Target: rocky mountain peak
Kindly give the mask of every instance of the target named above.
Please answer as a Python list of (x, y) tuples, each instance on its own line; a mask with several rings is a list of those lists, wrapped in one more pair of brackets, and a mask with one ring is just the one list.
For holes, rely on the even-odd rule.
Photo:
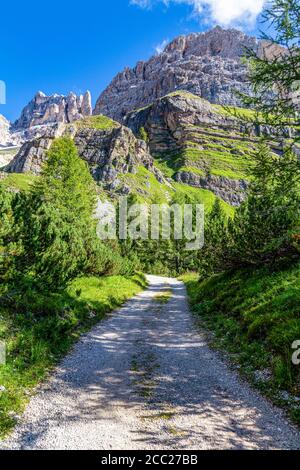
[(233, 29), (224, 29), (217, 26), (211, 30), (203, 33), (195, 33), (178, 37), (168, 44), (162, 53), (154, 56), (145, 62), (141, 61), (132, 69), (127, 67), (117, 75), (98, 99), (95, 107), (94, 114), (104, 114), (121, 121), (128, 112), (149, 105), (157, 99), (177, 90), (186, 90), (213, 103), (228, 105), (238, 105), (239, 101), (233, 90), (249, 93), (250, 85), (247, 79), (247, 67), (241, 60), (246, 48), (258, 49), (259, 43), (256, 38), (248, 36), (240, 31)]
[(249, 47), (256, 48), (258, 43), (256, 39), (246, 35), (240, 31), (233, 29), (224, 29), (219, 26), (217, 26), (210, 31), (203, 33), (193, 33), (186, 36), (180, 36), (174, 40), (165, 48), (164, 53), (172, 53), (175, 51), (181, 52), (184, 57), (190, 56), (201, 57), (207, 56), (211, 57), (218, 56), (230, 58), (236, 58), (243, 55), (245, 47)]
[(91, 96), (89, 91), (79, 96), (71, 92), (68, 96), (54, 94), (50, 96), (45, 95), (43, 92), (39, 91), (23, 110), (19, 119), (14, 123), (13, 128), (14, 131), (26, 130), (36, 126), (41, 126), (62, 123), (70, 123), (81, 119), (92, 114)]

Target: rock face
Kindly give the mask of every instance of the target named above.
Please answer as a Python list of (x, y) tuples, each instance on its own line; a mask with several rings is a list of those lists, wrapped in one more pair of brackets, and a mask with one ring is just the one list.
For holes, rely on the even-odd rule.
[(122, 193), (127, 192), (120, 179), (120, 175), (125, 175), (129, 173), (135, 173), (137, 166), (143, 166), (152, 172), (159, 180), (163, 181), (163, 175), (155, 168), (153, 159), (149, 153), (148, 147), (145, 142), (136, 138), (130, 129), (115, 123), (111, 128), (107, 128), (100, 129), (92, 126), (92, 120), (90, 120), (90, 124), (86, 126), (82, 125), (85, 121), (68, 125), (62, 123), (48, 128), (48, 133), (45, 133), (42, 138), (30, 142), (26, 142), (10, 164), (6, 167), (6, 171), (19, 173), (28, 172), (39, 174), (43, 164), (47, 157), (47, 151), (51, 146), (54, 139), (63, 135), (68, 135), (72, 137), (78, 150), (79, 156), (87, 162), (89, 166), (94, 179), (102, 185), (105, 189), (118, 191)]
[[(150, 153), (161, 162), (175, 181), (210, 191), (232, 205), (239, 205), (245, 197), (249, 169), (253, 162), (253, 152), (259, 140), (259, 135), (267, 130), (256, 127), (251, 121), (247, 125), (236, 117), (227, 112), (220, 105), (212, 105), (208, 101), (186, 92), (176, 92), (156, 101), (151, 105), (141, 110), (130, 113), (126, 119), (126, 125), (131, 128), (136, 135), (146, 134), (149, 143)], [(273, 151), (280, 152), (280, 146), (270, 141)]]
[(242, 179), (240, 180), (234, 180), (227, 177), (221, 176), (217, 176), (209, 174), (206, 176), (195, 175), (193, 172), (179, 171), (175, 176), (176, 182), (187, 184), (193, 187), (205, 189), (211, 191), (216, 195), (233, 206), (237, 206), (241, 204), (245, 197), (245, 193), (248, 187), (248, 182)]
[(55, 138), (64, 135), (70, 135), (76, 144), (80, 157), (86, 161), (94, 178), (104, 189), (117, 193), (126, 194), (131, 190), (123, 176), (136, 175), (140, 168), (145, 168), (153, 174), (158, 182), (165, 183), (176, 191), (176, 184), (182, 184), (203, 190), (210, 191), (233, 206), (237, 206), (245, 199), (245, 192), (248, 186), (249, 169), (253, 163), (253, 153), (263, 132), (269, 136), (271, 148), (279, 154), (282, 148), (270, 136), (272, 130), (257, 127), (251, 119), (251, 112), (247, 111), (248, 123), (231, 114), (219, 105), (214, 105), (203, 99), (184, 91), (178, 91), (157, 100), (144, 109), (130, 113), (126, 118), (126, 126), (117, 123), (103, 116), (92, 116), (70, 124), (62, 123), (44, 127), (44, 135), (38, 139), (25, 143), (13, 160), (5, 169), (11, 172), (32, 172), (39, 175), (42, 166), (47, 157), (47, 152)]
[(41, 141), (44, 142), (51, 136), (58, 135), (61, 129), (60, 125), (74, 122), (92, 114), (91, 94), (88, 90), (84, 95), (76, 96), (73, 92), (67, 96), (57, 95), (47, 96), (41, 92), (38, 92), (31, 102), (24, 108), (19, 119), (13, 125), (0, 114), (0, 149), (2, 148), (0, 159), (0, 166), (9, 163), (14, 155), (13, 148), (19, 147), (24, 143), (38, 139), (45, 139)]
[(50, 125), (60, 123), (70, 123), (76, 121), (92, 114), (91, 97), (88, 91), (85, 95), (76, 96), (73, 92), (66, 96), (55, 94), (47, 97), (43, 92), (38, 92), (33, 99), (24, 109), (19, 119), (13, 124), (13, 131), (23, 131), (38, 126)]
[(148, 62), (139, 62), (134, 69), (127, 68), (116, 76), (106, 90), (100, 95), (94, 110), (94, 114), (105, 114), (121, 122), (123, 118), (128, 112), (145, 106), (175, 90), (186, 90), (206, 99), (212, 103), (231, 105), (238, 105), (238, 99), (234, 93), (234, 89), (244, 92), (250, 92), (250, 86), (247, 80), (247, 67), (241, 60), (246, 47), (256, 49), (259, 45), (257, 40), (233, 29), (227, 30), (217, 27), (206, 33), (191, 34), (187, 36), (180, 36), (169, 44), (162, 53), (153, 57)]
[(10, 145), (11, 143), (11, 136), (9, 128), (10, 128), (10, 123), (5, 117), (0, 115), (0, 147), (6, 147)]
[(33, 140), (29, 140), (24, 143), (19, 151), (5, 169), (7, 172), (18, 173), (22, 173), (31, 172), (35, 174), (40, 173), (42, 165), (46, 159), (46, 152), (49, 150), (54, 139), (63, 135), (67, 127), (62, 123), (49, 126), (41, 126), (40, 131), (42, 133), (42, 137)]
[(134, 174), (137, 166), (141, 165), (155, 174), (159, 178), (163, 179), (159, 172), (154, 167), (154, 161), (149, 152), (148, 147), (144, 141), (135, 138), (131, 130), (124, 126), (121, 126), (111, 130), (83, 129), (75, 132), (74, 141), (78, 150), (80, 157), (87, 161), (95, 180), (103, 185), (108, 189), (117, 189), (120, 184), (119, 175)]

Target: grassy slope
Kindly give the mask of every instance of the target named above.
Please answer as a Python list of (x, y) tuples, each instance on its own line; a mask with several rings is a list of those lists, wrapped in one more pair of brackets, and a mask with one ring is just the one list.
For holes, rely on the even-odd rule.
[[(195, 188), (184, 184), (176, 183), (175, 182), (169, 185), (159, 183), (151, 172), (142, 166), (137, 168), (137, 174), (120, 175), (119, 178), (121, 180), (131, 188), (132, 193), (137, 195), (139, 202), (152, 203), (168, 203), (175, 195), (187, 196), (195, 203), (204, 204), (207, 211), (211, 210), (216, 197), (211, 191)], [(11, 190), (23, 190), (27, 191), (38, 176), (30, 174), (21, 174), (11, 173), (0, 183)], [(228, 204), (221, 200), (222, 207), (227, 214), (232, 216), (235, 210)], [(102, 199), (106, 200), (110, 195), (99, 187), (98, 192)]]
[[(252, 138), (238, 131), (238, 125), (236, 130), (227, 130), (214, 126), (196, 126), (190, 125), (185, 128), (185, 139), (184, 149), (177, 151), (167, 152), (158, 156), (158, 164), (161, 170), (171, 178), (179, 171), (188, 171), (197, 175), (202, 174), (209, 174), (217, 176), (222, 176), (231, 179), (249, 179), (249, 170), (253, 164), (253, 153), (258, 139)], [(218, 105), (211, 105), (212, 112), (222, 116), (234, 118), (238, 121), (256, 122), (256, 117), (255, 112), (243, 108), (225, 107)], [(166, 96), (182, 96), (189, 99), (206, 101), (201, 98), (186, 91), (179, 90)]]
[(8, 188), (12, 190), (16, 190), (27, 191), (35, 180), (38, 177), (32, 174), (28, 173), (8, 173), (4, 180), (0, 181), (0, 185), (1, 184), (6, 188)]
[(34, 295), (27, 305), (16, 310), (0, 308), (0, 340), (7, 343), (7, 364), (0, 367), (0, 386), (4, 386), (5, 390), (0, 392), (0, 436), (4, 436), (15, 425), (15, 415), (23, 411), (31, 389), (44, 378), (46, 373), (66, 353), (82, 333), (86, 331), (103, 318), (106, 313), (121, 305), (125, 301), (143, 289), (146, 284), (143, 276), (137, 275), (130, 278), (116, 276), (103, 278), (87, 277), (79, 278), (72, 282), (67, 290), (59, 294), (48, 295), (47, 298)]
[[(137, 195), (140, 202), (153, 203), (167, 203), (171, 201), (174, 196), (187, 196), (193, 203), (204, 204), (205, 210), (210, 211), (214, 203), (216, 196), (211, 191), (192, 187), (184, 184), (173, 182), (168, 185), (159, 183), (151, 172), (141, 166), (137, 168), (137, 173), (135, 174), (120, 175), (119, 178), (130, 187), (133, 193)], [(227, 214), (231, 216), (233, 215), (233, 208), (222, 200), (221, 201), (222, 207)]]
[[(300, 424), (300, 403), (292, 397), (300, 395), (300, 366), (292, 365), (292, 343), (300, 338), (300, 264), (279, 271), (271, 272), (265, 269), (248, 270), (216, 276), (202, 282), (198, 280), (196, 275), (189, 275), (184, 277), (188, 290), (190, 301), (194, 311), (204, 325), (214, 332), (214, 344), (219, 348), (223, 348), (229, 352), (233, 361), (239, 365), (243, 373), (260, 388), (263, 392), (277, 403), (288, 407), (293, 418)], [(288, 390), (289, 394), (284, 394), (281, 390)]]
[[(197, 175), (201, 175), (210, 174), (236, 180), (241, 179), (249, 180), (250, 176), (250, 170), (254, 162), (253, 158), (254, 146), (246, 141), (234, 141), (226, 137), (214, 136), (214, 131), (210, 130), (211, 135), (201, 136), (197, 134), (198, 145), (189, 141), (186, 148), (181, 152), (170, 152), (157, 159), (157, 165), (168, 177), (172, 177), (179, 171), (188, 171)], [(194, 138), (190, 135), (189, 139)], [(193, 132), (194, 136), (197, 133)]]
[(88, 116), (81, 120), (71, 124), (73, 126), (75, 125), (78, 129), (85, 128), (97, 129), (102, 130), (111, 129), (115, 128), (120, 127), (120, 124), (104, 115), (98, 115), (94, 116)]

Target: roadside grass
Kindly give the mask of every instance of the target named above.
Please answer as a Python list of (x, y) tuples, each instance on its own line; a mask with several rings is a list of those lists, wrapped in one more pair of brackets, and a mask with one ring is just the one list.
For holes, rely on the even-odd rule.
[(128, 299), (146, 287), (146, 281), (143, 275), (137, 274), (131, 277), (114, 276), (101, 278), (93, 277), (82, 277), (73, 281), (66, 290), (56, 294), (39, 294), (35, 292), (23, 299), (16, 305), (10, 307), (8, 302), (2, 302), (7, 307), (0, 307), (0, 341), (6, 342), (7, 354), (7, 361), (5, 365), (0, 365), (0, 437), (4, 437), (11, 430), (18, 420), (18, 415), (22, 413), (34, 386), (43, 380), (47, 374), (70, 349), (80, 336), (103, 318), (106, 314), (122, 304)]
[(278, 405), (286, 408), (294, 421), (300, 424), (300, 366), (293, 365), (292, 360), (293, 351), (292, 346), (294, 341), (300, 340), (300, 263), (283, 269), (271, 271), (264, 268), (227, 273), (215, 276), (203, 281), (199, 280), (197, 274), (189, 274), (180, 278), (186, 283), (190, 303), (201, 324), (213, 333), (212, 345), (221, 350), (226, 350), (232, 362), (236, 364), (245, 377), (262, 391), (265, 395)]

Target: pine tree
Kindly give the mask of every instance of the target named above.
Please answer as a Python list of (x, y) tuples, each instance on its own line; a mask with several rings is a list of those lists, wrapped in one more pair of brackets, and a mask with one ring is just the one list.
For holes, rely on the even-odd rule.
[[(288, 135), (287, 126), (299, 123), (300, 111), (300, 5), (298, 0), (272, 0), (265, 9), (262, 21), (266, 26), (266, 31), (272, 31), (272, 34), (262, 34), (264, 49), (254, 50), (246, 50), (247, 62), (250, 66), (250, 79), (254, 93), (250, 96), (239, 94), (246, 106), (256, 109), (258, 113), (258, 122), (275, 126), (280, 134)], [(294, 140), (299, 142), (299, 133), (294, 136)]]
[(47, 162), (44, 167), (39, 181), (33, 188), (29, 195), (19, 200), (16, 206), (16, 221), (22, 240), (24, 251), (16, 260), (16, 270), (21, 276), (28, 275), (34, 278), (35, 282), (47, 288), (54, 290), (64, 286), (66, 282), (75, 276), (90, 269), (93, 262), (93, 269), (99, 272), (105, 271), (109, 262), (106, 251), (96, 236), (96, 222), (93, 218), (96, 201), (96, 195), (94, 183), (85, 162), (79, 158), (76, 148), (72, 140), (68, 138), (60, 138), (54, 142), (48, 154)]
[(7, 276), (11, 265), (11, 259), (14, 253), (17, 248), (14, 238), (14, 219), (12, 207), (13, 198), (14, 198), (13, 194), (9, 192), (0, 184), (0, 280)]
[(295, 155), (289, 150), (280, 158), (272, 154), (267, 146), (262, 144), (257, 155), (257, 161), (253, 173), (255, 177), (249, 189), (247, 200), (236, 212), (234, 220), (230, 226), (231, 246), (228, 251), (229, 255), (228, 267), (237, 267), (252, 264), (271, 264), (282, 258), (290, 259), (299, 255), (297, 250), (298, 242), (300, 214), (300, 201), (299, 184), (297, 174), (292, 175), (286, 169), (294, 164), (296, 159)]
[(204, 247), (199, 254), (199, 269), (201, 276), (206, 276), (224, 270), (224, 253), (226, 249), (228, 241), (228, 236), (227, 225), (228, 223), (226, 215), (223, 210), (219, 199), (217, 198), (210, 213), (207, 214), (205, 224), (205, 243)]

